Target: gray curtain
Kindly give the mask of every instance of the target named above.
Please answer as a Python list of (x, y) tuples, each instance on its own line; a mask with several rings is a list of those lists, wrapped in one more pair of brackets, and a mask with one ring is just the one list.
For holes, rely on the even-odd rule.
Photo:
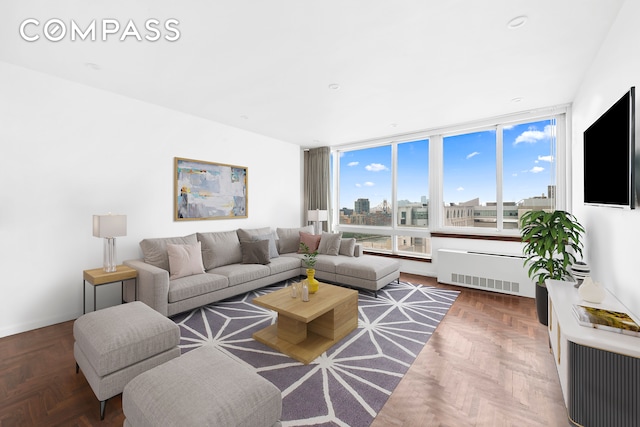
[(331, 192), (330, 167), (330, 151), (329, 147), (319, 147), (304, 152), (304, 192), (305, 220), (307, 220), (307, 211), (316, 209), (327, 210), (328, 214), (328, 221), (322, 223), (322, 229), (325, 231), (331, 230), (331, 222), (332, 216), (330, 192)]

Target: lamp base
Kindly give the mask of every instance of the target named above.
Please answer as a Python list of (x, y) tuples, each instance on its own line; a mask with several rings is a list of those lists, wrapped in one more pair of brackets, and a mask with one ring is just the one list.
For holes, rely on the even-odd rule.
[(115, 238), (111, 237), (112, 238), (104, 238), (104, 247), (103, 268), (105, 272), (115, 272), (117, 269)]

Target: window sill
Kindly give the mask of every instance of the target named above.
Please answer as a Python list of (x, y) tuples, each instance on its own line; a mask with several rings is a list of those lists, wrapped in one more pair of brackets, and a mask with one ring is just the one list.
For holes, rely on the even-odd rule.
[(521, 242), (521, 237), (516, 235), (506, 236), (502, 236), (483, 234), (482, 235), (476, 234), (449, 233), (447, 232), (432, 232), (431, 235), (432, 238), (453, 238), (466, 239), (485, 240), (500, 241), (517, 242)]
[(432, 262), (431, 258), (419, 257), (408, 255), (398, 254), (384, 253), (364, 250), (363, 253), (367, 255), (370, 255), (383, 257), (399, 259), (413, 261), (421, 262), (430, 263)]

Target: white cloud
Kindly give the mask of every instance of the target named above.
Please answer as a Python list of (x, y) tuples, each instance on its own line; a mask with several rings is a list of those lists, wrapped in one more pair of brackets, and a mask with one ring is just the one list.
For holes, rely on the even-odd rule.
[(359, 162), (358, 161), (352, 161), (354, 162), (350, 162), (349, 161), (348, 166), (351, 167), (359, 165)]
[(459, 187), (455, 190), (458, 191), (464, 191), (464, 188), (463, 187)]
[(371, 182), (365, 182), (364, 185), (370, 187), (375, 186), (375, 183)]
[(522, 142), (529, 143), (535, 143), (542, 140), (550, 138), (555, 134), (555, 125), (546, 125), (543, 131), (538, 130), (534, 127), (530, 127), (529, 129), (518, 136), (514, 142), (514, 146)]
[(515, 144), (518, 144), (522, 142), (530, 143), (534, 143), (544, 139), (546, 135), (544, 132), (536, 130), (527, 130), (518, 136), (515, 141)]
[(480, 154), (479, 152), (475, 151), (471, 153), (466, 156), (466, 159), (469, 159), (476, 156)]
[(385, 165), (376, 163), (373, 163), (366, 166), (365, 167), (366, 170), (369, 171), (376, 172), (388, 170), (388, 169)]
[(538, 161), (543, 161), (551, 163), (554, 161), (554, 157), (551, 155), (547, 155), (549, 156), (538, 156)]
[(363, 186), (359, 183), (356, 183), (355, 186), (359, 188)]
[(544, 171), (545, 169), (545, 168), (537, 166), (535, 166), (528, 172), (535, 173), (539, 173)]

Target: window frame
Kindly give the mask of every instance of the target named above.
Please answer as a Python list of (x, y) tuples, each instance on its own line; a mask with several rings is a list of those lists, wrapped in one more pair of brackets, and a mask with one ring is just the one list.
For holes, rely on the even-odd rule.
[[(332, 198), (335, 206), (339, 206), (333, 213), (333, 222), (336, 231), (384, 235), (390, 235), (393, 250), (380, 252), (422, 258), (431, 258), (432, 254), (423, 254), (399, 251), (397, 247), (397, 239), (402, 236), (419, 237), (430, 239), (433, 232), (441, 236), (446, 234), (491, 239), (503, 237), (517, 238), (521, 235), (518, 229), (504, 229), (502, 190), (503, 174), (503, 146), (502, 129), (508, 125), (517, 125), (529, 122), (555, 119), (556, 125), (555, 155), (556, 199), (556, 210), (570, 210), (571, 182), (570, 178), (571, 168), (567, 163), (571, 153), (571, 137), (568, 127), (571, 111), (569, 105), (561, 105), (527, 112), (512, 114), (458, 125), (439, 128), (408, 134), (398, 135), (380, 139), (331, 147), (333, 169), (332, 174), (333, 179)], [(497, 224), (496, 228), (460, 227), (444, 226), (443, 191), (443, 145), (444, 137), (480, 131), (495, 128), (496, 134)], [(343, 152), (366, 149), (383, 145), (391, 145), (392, 176), (391, 203), (393, 207), (391, 226), (357, 226), (339, 223), (340, 157)], [(429, 139), (429, 152), (428, 227), (405, 227), (398, 224), (397, 197), (397, 144), (419, 141)]]

